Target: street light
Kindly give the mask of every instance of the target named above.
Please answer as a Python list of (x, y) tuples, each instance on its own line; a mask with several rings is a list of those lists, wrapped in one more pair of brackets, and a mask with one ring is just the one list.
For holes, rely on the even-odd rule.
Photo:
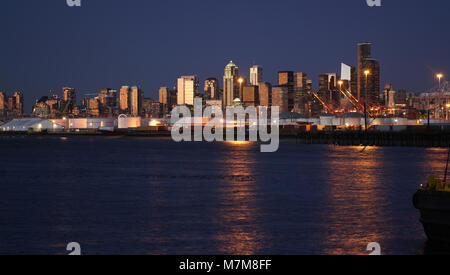
[(364, 107), (365, 125), (365, 129), (367, 132), (367, 107), (368, 89), (368, 77), (370, 74), (370, 70), (366, 70), (364, 71), (365, 79), (365, 92)]
[(239, 97), (242, 101), (243, 100), (242, 95), (242, 85), (244, 81), (244, 80), (242, 77), (238, 79), (239, 85)]
[(441, 88), (441, 79), (443, 78), (443, 74), (440, 73), (435, 76), (438, 78), (439, 84), (439, 91)]
[(340, 90), (342, 90), (342, 86), (344, 82), (341, 80), (339, 80), (338, 83), (339, 87), (340, 85)]

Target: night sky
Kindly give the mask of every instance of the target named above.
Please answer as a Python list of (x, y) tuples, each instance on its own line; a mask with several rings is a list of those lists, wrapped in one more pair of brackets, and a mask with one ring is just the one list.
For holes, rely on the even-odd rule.
[(436, 72), (450, 73), (450, 20), (448, 16), (450, 8), (450, 0), (382, 0), (383, 8), (369, 8), (364, 0), (168, 0), (82, 0), (82, 8), (69, 8), (64, 0), (3, 0), (0, 9), (0, 90), (10, 94), (17, 90), (24, 91), (26, 112), (30, 112), (34, 101), (52, 89), (61, 94), (61, 87), (66, 85), (76, 87), (78, 100), (84, 93), (93, 93), (107, 87), (118, 89), (123, 85), (141, 85), (147, 97), (157, 98), (157, 91), (160, 86), (174, 87), (177, 77), (188, 74), (199, 74), (201, 85), (207, 77), (216, 77), (222, 81), (224, 67), (231, 59), (240, 67), (241, 75), (248, 76), (250, 65), (257, 64), (264, 66), (264, 79), (276, 84), (276, 73), (280, 70), (306, 71), (316, 87), (319, 73), (339, 72), (341, 61), (356, 66), (356, 43), (369, 41), (373, 43), (373, 57), (381, 61), (382, 85), (389, 81), (397, 89), (421, 92), (436, 84), (434, 76)]

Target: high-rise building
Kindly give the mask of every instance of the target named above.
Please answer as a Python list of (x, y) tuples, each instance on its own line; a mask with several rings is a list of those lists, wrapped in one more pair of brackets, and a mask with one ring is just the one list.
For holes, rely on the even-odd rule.
[(219, 83), (217, 79), (215, 78), (208, 78), (205, 82), (204, 90), (205, 98), (205, 99), (209, 100), (210, 99), (218, 99), (220, 98), (219, 91)]
[[(358, 46), (358, 69), (357, 73), (358, 81), (357, 88), (358, 86), (358, 100), (365, 100), (367, 93), (367, 98), (366, 102), (369, 104), (377, 104), (379, 100), (380, 86), (380, 67), (378, 61), (372, 58), (371, 53), (371, 43), (359, 43)], [(365, 71), (370, 70), (370, 74), (366, 78)]]
[(70, 87), (64, 87), (62, 88), (63, 92), (63, 98), (62, 96), (63, 101), (63, 112), (61, 113), (71, 113), (76, 105), (76, 98), (75, 89)]
[(294, 72), (292, 71), (280, 71), (278, 74), (278, 86), (286, 86), (288, 90), (288, 108), (289, 110), (293, 110), (295, 106), (295, 91)]
[(276, 86), (272, 88), (272, 106), (278, 106), (280, 109), (280, 113), (282, 113), (289, 112), (288, 99), (289, 86)]
[(24, 97), (22, 93), (20, 92), (15, 92), (13, 97), (14, 99), (14, 104), (13, 111), (15, 116), (22, 116), (24, 112)]
[(309, 114), (309, 91), (307, 88), (307, 80), (308, 82), (307, 74), (303, 72), (297, 72), (295, 73), (294, 74), (294, 111), (305, 115)]
[(270, 107), (272, 104), (272, 86), (270, 83), (266, 82), (261, 82), (259, 85), (259, 98), (260, 102), (259, 105), (261, 106)]
[(3, 92), (0, 92), (0, 117), (1, 117), (5, 116), (6, 112), (5, 110), (6, 106), (5, 102), (6, 96)]
[(130, 86), (123, 86), (120, 90), (119, 106), (122, 113), (128, 113), (130, 110)]
[(159, 103), (161, 103), (165, 105), (169, 105), (170, 103), (170, 91), (168, 87), (161, 87), (159, 90)]
[(355, 67), (342, 63), (341, 66), (341, 76), (340, 80), (344, 81), (343, 82), (342, 88), (346, 90), (349, 90), (356, 99), (358, 97), (357, 78), (357, 71)]
[(244, 105), (245, 106), (258, 106), (259, 104), (259, 90), (257, 85), (247, 85), (243, 87), (243, 98), (242, 102)]
[(238, 68), (231, 60), (230, 63), (225, 67), (225, 71), (223, 79), (224, 83), (223, 88), (223, 107), (232, 106), (233, 106), (233, 102), (235, 98), (239, 96), (239, 90), (238, 77), (239, 73)]
[(197, 76), (196, 75), (192, 75), (190, 76), (183, 76), (178, 79), (177, 84), (177, 104), (180, 105), (194, 105), (194, 98), (198, 95), (199, 91), (199, 81)]
[(256, 86), (261, 82), (263, 82), (263, 69), (261, 66), (257, 65), (256, 65), (250, 68), (250, 84), (254, 86)]
[(159, 103), (161, 103), (162, 114), (164, 115), (168, 114), (171, 109), (171, 104), (172, 106), (171, 99), (172, 101), (171, 92), (168, 87), (161, 87), (159, 90)]
[(100, 115), (100, 104), (98, 98), (90, 98), (88, 101), (88, 115), (92, 117), (99, 117)]
[(322, 100), (325, 100), (328, 104), (332, 106), (339, 103), (341, 98), (340, 93), (337, 87), (337, 81), (338, 81), (336, 73), (331, 73), (327, 74), (323, 74), (319, 75), (319, 89), (318, 93)]
[(141, 115), (142, 113), (142, 105), (144, 97), (144, 94), (140, 88), (136, 86), (134, 86), (131, 88), (130, 97), (130, 112), (133, 117), (136, 117)]

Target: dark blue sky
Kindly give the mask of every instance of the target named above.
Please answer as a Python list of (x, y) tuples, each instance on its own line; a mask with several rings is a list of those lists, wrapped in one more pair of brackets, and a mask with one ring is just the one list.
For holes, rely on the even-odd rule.
[(48, 94), (49, 88), (60, 92), (62, 86), (67, 85), (75, 87), (79, 98), (85, 93), (97, 92), (104, 87), (119, 88), (123, 85), (141, 85), (147, 97), (157, 98), (157, 91), (160, 86), (174, 86), (176, 78), (181, 75), (198, 74), (201, 81), (208, 77), (222, 78), (224, 67), (231, 58), (240, 68), (241, 73), (247, 77), (249, 68), (254, 62), (263, 66), (265, 80), (275, 83), (277, 70), (291, 70), (307, 72), (316, 87), (319, 73), (338, 72), (342, 61), (356, 66), (356, 43), (367, 41), (374, 43), (373, 56), (380, 61), (382, 68), (382, 83), (391, 82), (394, 88), (420, 92), (435, 84), (434, 73), (440, 71), (450, 75), (450, 50), (449, 20), (450, 0), (382, 0), (383, 8), (369, 8), (364, 0), (173, 0), (82, 0), (82, 8), (69, 8), (64, 0), (6, 0), (1, 2), (0, 15), (0, 90), (11, 93), (15, 90), (24, 91), (27, 113), (37, 97)]

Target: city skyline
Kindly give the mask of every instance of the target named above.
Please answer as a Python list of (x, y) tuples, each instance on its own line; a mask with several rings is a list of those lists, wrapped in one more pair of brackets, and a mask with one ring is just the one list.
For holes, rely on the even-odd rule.
[[(0, 90), (10, 94), (17, 90), (23, 92), (26, 98), (25, 110), (29, 111), (34, 102), (50, 90), (59, 91), (62, 86), (76, 87), (81, 99), (82, 94), (96, 92), (105, 87), (120, 87), (124, 85), (137, 85), (143, 89), (146, 97), (157, 98), (158, 88), (164, 86), (175, 87), (175, 79), (182, 75), (196, 74), (202, 80), (212, 77), (221, 78), (224, 66), (230, 59), (237, 62), (243, 76), (250, 80), (248, 68), (258, 63), (264, 67), (264, 81), (275, 84), (278, 70), (289, 70), (307, 73), (313, 81), (314, 89), (318, 86), (318, 75), (338, 71), (340, 62), (356, 66), (355, 48), (357, 43), (367, 41), (377, 45), (372, 54), (382, 65), (381, 84), (389, 83), (412, 92), (423, 92), (435, 83), (435, 73), (450, 71), (449, 65), (442, 60), (449, 60), (449, 40), (445, 35), (447, 1), (436, 0), (431, 3), (418, 1), (408, 1), (409, 5), (398, 3), (384, 3), (382, 8), (370, 8), (362, 1), (347, 1), (340, 3), (333, 1), (285, 1), (281, 4), (275, 4), (271, 1), (260, 1), (257, 11), (253, 11), (251, 3), (230, 2), (229, 8), (222, 3), (208, 4), (208, 9), (219, 9), (226, 15), (209, 16), (203, 19), (198, 16), (207, 3), (199, 0), (189, 5), (182, 4), (176, 5), (127, 2), (127, 12), (141, 14), (140, 22), (123, 25), (113, 19), (101, 24), (97, 22), (107, 14), (112, 17), (121, 14), (122, 1), (110, 1), (108, 6), (92, 2), (86, 3), (80, 8), (69, 8), (63, 3), (32, 3), (20, 0), (6, 3), (1, 18), (4, 40), (8, 42), (0, 47), (0, 54), (7, 66), (3, 66), (0, 72)], [(233, 14), (234, 32), (239, 43), (224, 45), (222, 35), (232, 33), (231, 29), (224, 29), (223, 23), (227, 14)], [(320, 30), (332, 26), (337, 30), (324, 39), (319, 36)], [(185, 36), (179, 28), (181, 22), (192, 29), (191, 36)], [(19, 16), (26, 4), (27, 9), (22, 24), (11, 19)], [(278, 20), (265, 20), (274, 12), (287, 14)], [(289, 36), (288, 42), (280, 43), (280, 38), (296, 31), (304, 35)], [(184, 20), (183, 10), (192, 11), (192, 20)], [(183, 47), (175, 41), (176, 35), (186, 38)], [(204, 35), (215, 30), (213, 39), (204, 40)], [(342, 18), (339, 13), (352, 14), (351, 20)], [(167, 21), (162, 21), (160, 16), (168, 15), (169, 10), (171, 15)], [(254, 25), (261, 26), (255, 34), (250, 31)], [(5, 49), (7, 45), (18, 50), (13, 52)], [(361, 22), (360, 26), (352, 26), (351, 22)], [(418, 19), (413, 22), (404, 19), (412, 17)], [(33, 24), (38, 18), (40, 24)], [(205, 19), (211, 24), (203, 24)], [(60, 20), (64, 24), (54, 24)], [(127, 43), (134, 40), (140, 43)], [(81, 15), (85, 20), (80, 23)], [(399, 24), (390, 24), (393, 20)]]

